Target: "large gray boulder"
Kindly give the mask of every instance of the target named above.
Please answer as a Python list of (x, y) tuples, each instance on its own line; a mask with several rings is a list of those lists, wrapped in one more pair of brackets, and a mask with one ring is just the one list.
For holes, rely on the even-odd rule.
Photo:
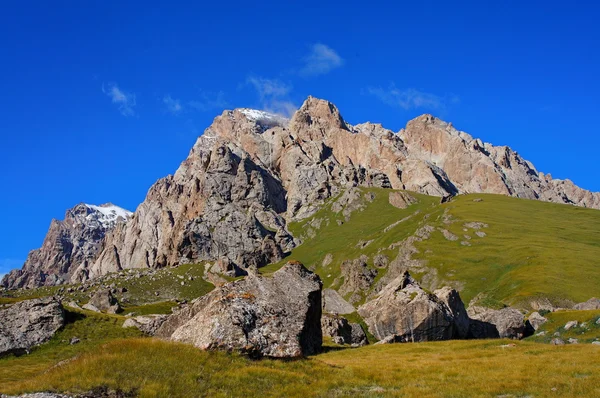
[(370, 333), (380, 340), (386, 339), (390, 342), (415, 342), (451, 339), (456, 336), (455, 318), (450, 308), (436, 295), (425, 292), (408, 273), (404, 272), (383, 289), (377, 297), (358, 308), (358, 312), (363, 318), (369, 329)]
[(11, 353), (20, 354), (27, 351), (32, 347), (48, 340), (65, 324), (65, 318), (63, 308), (59, 301), (53, 298), (42, 298), (19, 302), (6, 309), (0, 311), (0, 356)]
[(467, 338), (471, 321), (459, 294), (455, 289), (448, 287), (444, 287), (435, 291), (434, 290), (434, 295), (445, 304), (450, 310), (453, 317), (455, 329), (455, 334), (454, 338), (464, 339)]
[(166, 320), (156, 333), (156, 336), (190, 344), (202, 349), (222, 349), (230, 351), (239, 351), (257, 357), (263, 356), (284, 358), (308, 355), (318, 352), (322, 345), (321, 316), (321, 292), (322, 284), (320, 278), (297, 262), (289, 262), (270, 277), (251, 274), (244, 279), (225, 284), (177, 311)]
[(167, 315), (156, 315), (152, 315), (138, 316), (126, 319), (122, 326), (123, 328), (127, 328), (134, 327), (138, 329), (144, 333), (149, 335), (154, 336), (161, 325), (165, 322), (168, 317)]
[(96, 312), (104, 312), (112, 314), (116, 314), (122, 310), (116, 298), (114, 297), (109, 289), (98, 289), (94, 294), (86, 305), (83, 306), (84, 309), (90, 310)]
[(361, 325), (357, 323), (351, 323), (345, 318), (338, 315), (327, 314), (323, 314), (321, 321), (323, 336), (330, 337), (334, 343), (342, 345), (350, 345), (353, 347), (363, 346), (368, 344), (368, 339)]
[(538, 311), (531, 313), (528, 318), (529, 326), (530, 324), (534, 331), (537, 331), (542, 325), (548, 321), (548, 319), (543, 316), (538, 312), (536, 312)]
[(469, 332), (469, 337), (478, 339), (493, 338), (501, 338), (520, 339), (526, 336), (526, 328), (524, 316), (520, 311), (509, 307), (498, 310), (476, 306), (471, 306), (468, 310), (469, 317), (471, 318), (471, 326)]

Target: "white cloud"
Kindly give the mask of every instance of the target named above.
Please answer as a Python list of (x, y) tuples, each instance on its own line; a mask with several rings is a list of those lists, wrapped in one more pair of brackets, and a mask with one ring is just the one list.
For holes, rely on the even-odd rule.
[(460, 101), (458, 97), (454, 95), (441, 96), (417, 90), (413, 88), (399, 89), (392, 84), (386, 89), (379, 87), (368, 87), (367, 92), (389, 105), (399, 107), (406, 110), (419, 108), (435, 110), (441, 110), (445, 109), (450, 105), (456, 104)]
[(292, 86), (277, 79), (271, 79), (252, 76), (247, 78), (246, 83), (252, 86), (257, 92), (262, 107), (265, 111), (281, 115), (289, 118), (298, 108), (288, 97), (292, 89)]
[(116, 104), (121, 114), (125, 116), (131, 116), (135, 115), (134, 107), (136, 106), (136, 98), (135, 94), (126, 92), (120, 89), (117, 84), (113, 83), (109, 83), (106, 88), (103, 84), (102, 91), (111, 99), (112, 103)]
[(169, 95), (167, 95), (163, 97), (163, 103), (166, 107), (167, 111), (175, 115), (176, 115), (182, 112), (183, 108), (181, 104), (179, 99), (174, 99)]
[(305, 64), (300, 73), (306, 76), (313, 76), (325, 74), (336, 68), (337, 68), (343, 65), (344, 61), (336, 51), (326, 45), (320, 43), (316, 43), (311, 47), (311, 51), (304, 59)]
[(187, 103), (189, 107), (195, 110), (203, 112), (209, 111), (214, 109), (221, 110), (225, 109), (228, 105), (225, 99), (225, 95), (223, 91), (215, 93), (201, 91), (199, 100), (194, 100)]

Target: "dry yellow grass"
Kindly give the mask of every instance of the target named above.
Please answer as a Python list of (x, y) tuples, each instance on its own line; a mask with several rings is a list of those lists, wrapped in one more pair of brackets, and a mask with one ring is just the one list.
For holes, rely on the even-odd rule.
[[(302, 360), (291, 361), (271, 360), (253, 361), (241, 356), (217, 352), (203, 352), (189, 346), (145, 338), (113, 341), (62, 366), (46, 371), (39, 370), (37, 376), (25, 380), (2, 383), (0, 389), (4, 393), (19, 393), (27, 391), (84, 391), (101, 386), (135, 392), (143, 397), (256, 396), (270, 397), (279, 396), (369, 396), (444, 397), (534, 396), (587, 397), (600, 396), (600, 347), (591, 345), (553, 346), (530, 342), (501, 340), (475, 341), (454, 341), (433, 343), (380, 345), (356, 349), (334, 350)], [(19, 358), (7, 360), (0, 360), (0, 375), (3, 366), (18, 364)]]

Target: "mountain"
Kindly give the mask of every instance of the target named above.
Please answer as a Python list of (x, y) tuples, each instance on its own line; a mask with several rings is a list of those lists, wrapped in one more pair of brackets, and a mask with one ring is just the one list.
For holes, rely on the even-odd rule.
[(96, 257), (103, 243), (106, 233), (129, 219), (133, 213), (109, 203), (98, 206), (81, 203), (66, 211), (63, 221), (53, 219), (41, 248), (32, 250), (21, 270), (13, 270), (2, 279), (2, 286), (13, 288), (29, 288), (46, 285), (55, 285), (71, 281), (71, 277), (79, 267), (86, 268)]
[[(509, 147), (485, 143), (430, 115), (422, 115), (409, 122), (405, 128), (395, 133), (378, 124), (348, 125), (334, 104), (310, 96), (290, 120), (261, 111), (246, 109), (224, 111), (200, 137), (174, 175), (160, 179), (151, 187), (144, 201), (128, 221), (103, 230), (103, 236), (89, 241), (85, 256), (69, 256), (69, 261), (58, 260), (53, 256), (33, 253), (22, 271), (14, 271), (3, 280), (4, 286), (15, 287), (72, 280), (79, 281), (127, 268), (159, 268), (179, 264), (218, 260), (220, 266), (240, 272), (277, 262), (302, 242), (297, 234), (290, 233), (288, 224), (310, 218), (332, 199), (354, 187), (368, 187), (404, 190), (441, 197), (472, 193), (490, 193), (600, 209), (600, 194), (581, 189), (568, 180), (553, 180), (550, 175), (541, 173)], [(38, 253), (65, 253), (65, 250), (42, 250)], [(41, 269), (49, 276), (32, 276)], [(54, 232), (47, 245), (56, 241)], [(22, 274), (30, 275), (22, 283)]]

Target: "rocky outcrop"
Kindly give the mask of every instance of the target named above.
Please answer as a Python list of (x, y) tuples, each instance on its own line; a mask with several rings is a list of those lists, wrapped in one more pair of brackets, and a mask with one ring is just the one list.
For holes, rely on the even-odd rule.
[(341, 275), (343, 279), (343, 283), (338, 291), (343, 295), (351, 294), (349, 301), (354, 304), (361, 299), (361, 293), (365, 293), (369, 291), (374, 281), (377, 274), (377, 270), (369, 268), (366, 262), (368, 258), (364, 255), (359, 258), (351, 261), (350, 260), (344, 261), (341, 265)]
[(134, 327), (138, 329), (147, 335), (154, 336), (161, 325), (165, 322), (168, 317), (167, 315), (145, 315), (143, 316), (139, 316), (133, 317), (126, 319), (122, 326), (123, 328), (127, 328)]
[(531, 313), (528, 318), (528, 322), (531, 326), (535, 332), (536, 331), (542, 326), (542, 325), (548, 321), (548, 319), (543, 316), (538, 312), (537, 311), (532, 313)]
[(51, 286), (68, 282), (78, 267), (86, 267), (94, 261), (101, 247), (106, 234), (119, 225), (125, 223), (132, 213), (110, 203), (99, 206), (90, 205), (82, 203), (66, 211), (64, 221), (53, 220), (47, 233), (41, 248), (31, 251), (22, 269), (12, 271), (2, 279), (1, 286), (9, 288), (29, 288), (46, 285)]
[(65, 320), (63, 308), (59, 301), (53, 298), (44, 298), (22, 301), (14, 304), (8, 308), (0, 311), (0, 356), (12, 353), (19, 354), (27, 351), (34, 346), (42, 343), (50, 339), (64, 324)]
[(406, 271), (388, 285), (372, 300), (359, 307), (358, 312), (363, 318), (368, 327), (370, 333), (378, 339), (390, 342), (416, 342), (442, 340), (460, 337), (457, 326), (457, 322), (462, 325), (463, 313), (459, 313), (462, 303), (454, 302), (461, 299), (456, 292), (443, 290), (445, 300), (452, 304), (460, 319), (457, 319), (449, 306), (441, 299), (435, 295), (425, 292)]
[(366, 335), (360, 324), (356, 323), (349, 323), (348, 320), (338, 315), (323, 314), (321, 321), (322, 332), (324, 337), (330, 337), (334, 343), (341, 345), (349, 345), (353, 347), (363, 346), (368, 344), (368, 340)]
[[(347, 202), (340, 209), (347, 218), (362, 200), (352, 188), (359, 186), (402, 189), (446, 198), (456, 194), (486, 192), (595, 208), (600, 208), (600, 195), (576, 187), (572, 182), (552, 179), (550, 175), (541, 173), (509, 147), (485, 143), (430, 115), (422, 115), (408, 122), (405, 128), (396, 133), (372, 123), (349, 125), (331, 102), (309, 97), (290, 120), (256, 110), (240, 109), (222, 112), (205, 131), (175, 174), (161, 179), (154, 184), (130, 221), (102, 228), (66, 227), (77, 217), (68, 215), (63, 222), (54, 222), (41, 250), (32, 252), (23, 270), (10, 273), (2, 282), (5, 287), (30, 287), (67, 281), (79, 282), (126, 268), (158, 268), (193, 262), (214, 262), (225, 258), (234, 267), (244, 270), (278, 261), (298, 243), (287, 230), (287, 222), (312, 216), (329, 198), (339, 197)], [(393, 194), (389, 199), (393, 206), (407, 207), (412, 200), (405, 194)], [(90, 213), (89, 206), (76, 210), (86, 218)]]
[(575, 305), (574, 305), (573, 309), (578, 310), (593, 310), (600, 309), (600, 299), (594, 297), (585, 302), (579, 303)]
[(121, 308), (116, 298), (114, 297), (109, 289), (99, 289), (94, 293), (89, 302), (81, 308), (96, 312), (104, 312), (114, 314), (121, 312)]
[(389, 203), (393, 206), (401, 209), (405, 209), (418, 201), (412, 196), (405, 192), (399, 191), (389, 192)]
[(245, 279), (225, 284), (177, 311), (166, 320), (155, 334), (160, 337), (191, 344), (202, 349), (219, 349), (239, 351), (254, 356), (263, 356), (284, 358), (308, 355), (318, 352), (322, 344), (321, 319), (321, 281), (317, 275), (307, 270), (301, 263), (289, 262), (270, 277), (249, 274)]
[(469, 332), (469, 336), (476, 339), (495, 338), (502, 338), (519, 339), (524, 338), (526, 333), (525, 320), (523, 314), (519, 311), (513, 308), (505, 308), (498, 310), (475, 306), (470, 306), (468, 310), (469, 317), (471, 318), (471, 326)]

